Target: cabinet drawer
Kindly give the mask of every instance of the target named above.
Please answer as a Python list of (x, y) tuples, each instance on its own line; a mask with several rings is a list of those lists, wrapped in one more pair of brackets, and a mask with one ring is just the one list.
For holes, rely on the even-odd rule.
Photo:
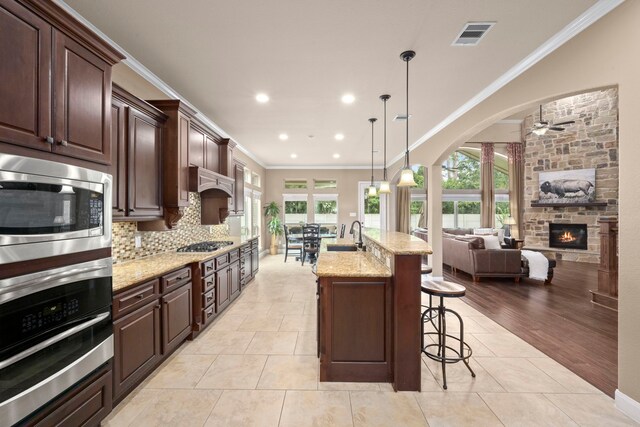
[(214, 261), (215, 269), (216, 271), (225, 266), (229, 264), (229, 253), (222, 255), (215, 258)]
[(250, 253), (251, 249), (251, 244), (247, 243), (240, 248), (241, 254), (243, 256), (249, 253)]
[(206, 308), (208, 307), (215, 302), (215, 291), (213, 288), (212, 290), (202, 295), (202, 306)]
[(239, 258), (239, 252), (237, 249), (232, 251), (229, 254), (229, 263), (232, 263), (238, 260)]
[(205, 327), (207, 325), (216, 317), (215, 304), (203, 310), (202, 311), (202, 322)]
[(251, 246), (252, 250), (253, 248), (257, 248), (258, 246), (258, 240), (256, 239), (251, 241)]
[(137, 286), (132, 289), (123, 292), (114, 296), (113, 301), (113, 318), (115, 319), (144, 305), (158, 298), (159, 294), (159, 279), (155, 279)]
[(209, 291), (214, 290), (215, 286), (215, 274), (202, 279), (203, 283), (202, 289), (203, 293), (205, 293)]
[(177, 288), (183, 284), (191, 280), (191, 268), (187, 267), (175, 271), (166, 275), (162, 277), (161, 281), (162, 285), (162, 294), (172, 290)]
[(203, 277), (205, 277), (211, 274), (215, 271), (215, 262), (213, 259), (202, 263), (201, 273)]
[(37, 427), (54, 426), (80, 426), (97, 425), (108, 415), (112, 408), (112, 371), (109, 370), (96, 378), (90, 379), (88, 384), (60, 406), (36, 424)]

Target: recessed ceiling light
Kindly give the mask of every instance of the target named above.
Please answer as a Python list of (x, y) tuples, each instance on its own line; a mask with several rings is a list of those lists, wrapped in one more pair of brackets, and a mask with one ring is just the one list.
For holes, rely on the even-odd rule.
[(297, 154), (293, 153), (292, 153), (290, 157), (293, 159), (297, 158)]
[(344, 134), (340, 133), (338, 133), (335, 135), (335, 139), (339, 141), (343, 140), (344, 138)]
[(285, 141), (283, 140), (288, 140), (288, 135), (286, 133), (282, 133), (279, 135), (279, 139)]
[(334, 155), (333, 153), (333, 158), (336, 159), (340, 158), (340, 154), (336, 153)]
[(263, 93), (258, 93), (255, 98), (257, 102), (262, 103), (266, 103), (269, 101), (269, 97), (267, 94)]
[(341, 99), (343, 103), (348, 104), (352, 104), (355, 100), (355, 98), (353, 94), (344, 94)]

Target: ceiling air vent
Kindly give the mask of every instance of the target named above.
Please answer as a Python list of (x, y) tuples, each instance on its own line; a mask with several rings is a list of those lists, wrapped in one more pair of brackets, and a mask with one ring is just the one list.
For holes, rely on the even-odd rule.
[(452, 45), (457, 46), (472, 46), (477, 45), (484, 36), (495, 24), (495, 22), (470, 22), (467, 23), (454, 41)]

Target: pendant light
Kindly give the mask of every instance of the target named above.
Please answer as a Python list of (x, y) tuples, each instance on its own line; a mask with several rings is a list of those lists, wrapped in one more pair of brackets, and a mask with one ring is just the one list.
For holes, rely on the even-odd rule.
[(370, 185), (368, 189), (368, 197), (376, 196), (377, 192), (376, 188), (374, 184), (374, 171), (373, 167), (374, 157), (374, 123), (378, 120), (375, 118), (370, 118), (369, 121), (371, 124), (371, 131), (372, 135), (371, 142), (371, 181)]
[(401, 173), (400, 180), (398, 184), (399, 187), (413, 187), (417, 186), (413, 175), (413, 171), (410, 166), (409, 155), (409, 107), (409, 61), (415, 57), (415, 52), (410, 50), (402, 52), (400, 56), (402, 60), (406, 62), (406, 142), (405, 163)]
[(387, 102), (389, 98), (390, 100), (390, 95), (386, 94), (379, 97), (384, 102), (384, 117), (383, 121), (384, 131), (384, 147), (383, 149), (384, 153), (383, 175), (383, 179), (380, 184), (380, 187), (378, 193), (381, 194), (391, 194), (390, 184), (387, 177), (386, 151), (386, 146), (387, 132), (386, 128), (387, 118)]

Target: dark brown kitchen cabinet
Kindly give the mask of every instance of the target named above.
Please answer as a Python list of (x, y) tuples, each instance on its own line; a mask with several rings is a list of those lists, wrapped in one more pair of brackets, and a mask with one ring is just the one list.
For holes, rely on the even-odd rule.
[(183, 342), (191, 332), (192, 314), (192, 287), (191, 282), (162, 297), (162, 342), (163, 354), (169, 353)]
[(114, 376), (114, 399), (118, 400), (121, 397), (146, 376), (159, 362), (161, 355), (160, 305), (157, 300), (113, 322), (114, 334), (114, 366), (113, 370)]
[[(124, 57), (87, 30), (52, 2), (25, 0), (18, 1), (0, 0), (0, 79), (5, 89), (0, 97), (0, 142), (65, 156), (83, 161), (108, 165), (111, 161), (111, 115), (110, 111), (111, 89), (111, 66)], [(51, 159), (44, 154), (33, 156)]]
[(111, 123), (112, 163), (109, 170), (113, 178), (113, 219), (139, 221), (159, 219), (163, 215), (162, 154), (164, 136), (163, 129), (167, 116), (151, 105), (137, 98), (114, 84), (111, 105), (111, 116), (113, 121), (117, 120), (117, 123)]
[(127, 183), (126, 152), (126, 105), (122, 102), (114, 98), (112, 101), (111, 110), (111, 160), (110, 173), (112, 176), (112, 218), (124, 217), (126, 213)]
[(108, 118), (111, 99), (111, 65), (66, 35), (58, 31), (54, 31), (54, 97), (55, 139), (53, 151), (60, 154), (99, 163), (109, 164), (111, 157), (110, 131)]
[(224, 267), (224, 268), (216, 272), (216, 299), (217, 313), (220, 313), (231, 302), (230, 295), (230, 288), (229, 284), (230, 274), (230, 267)]
[(3, 1), (0, 5), (0, 78), (3, 88), (0, 98), (0, 141), (51, 152), (53, 137), (51, 119), (51, 108), (52, 104), (50, 80), (51, 66), (51, 48), (52, 26), (44, 20), (15, 1)]
[(219, 171), (219, 148), (216, 139), (215, 139), (208, 135), (205, 135), (205, 168), (211, 171), (218, 173)]
[(128, 120), (129, 124), (128, 156), (129, 176), (129, 199), (128, 216), (133, 217), (161, 217), (163, 213), (162, 196), (162, 123), (130, 107)]
[(93, 374), (59, 398), (48, 404), (31, 418), (19, 425), (28, 425), (37, 427), (66, 426), (70, 427), (81, 426), (97, 426), (108, 415), (112, 408), (112, 370), (108, 364)]
[(251, 256), (251, 269), (252, 275), (254, 278), (259, 269), (259, 252), (257, 244), (257, 240), (254, 240), (255, 244), (255, 246), (252, 245)]
[(229, 288), (230, 300), (232, 301), (239, 296), (241, 288), (240, 287), (240, 262), (237, 260), (231, 264), (229, 270)]
[(232, 209), (234, 214), (239, 215), (244, 214), (244, 172), (245, 164), (234, 159), (234, 179), (235, 183), (234, 192), (234, 206), (229, 208)]
[(193, 123), (189, 131), (189, 141), (188, 158), (190, 166), (196, 166), (200, 167), (205, 168), (205, 132)]

